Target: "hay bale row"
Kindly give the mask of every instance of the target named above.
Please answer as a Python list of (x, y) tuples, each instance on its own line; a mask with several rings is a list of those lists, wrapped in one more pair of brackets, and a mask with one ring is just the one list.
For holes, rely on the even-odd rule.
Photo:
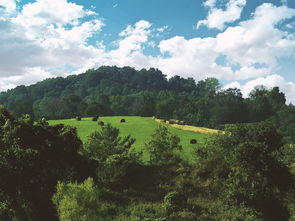
[(172, 119), (167, 120), (161, 119), (158, 120), (162, 123), (171, 124), (185, 125), (185, 122), (183, 121)]

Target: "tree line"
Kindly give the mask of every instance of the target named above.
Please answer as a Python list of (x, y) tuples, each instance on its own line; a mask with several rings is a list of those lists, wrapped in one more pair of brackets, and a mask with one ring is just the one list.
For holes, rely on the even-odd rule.
[(45, 80), (29, 86), (20, 86), (0, 94), (0, 104), (5, 105), (17, 118), (25, 113), (31, 115), (35, 120), (43, 118), (50, 119), (63, 119), (76, 117), (121, 115), (152, 116), (163, 119), (178, 119), (188, 124), (221, 129), (228, 124), (257, 122), (269, 119), (273, 121), (280, 132), (288, 142), (295, 142), (295, 106), (286, 104), (285, 95), (276, 87), (268, 89), (261, 86), (256, 88), (250, 93), (248, 98), (243, 98), (241, 91), (236, 89), (221, 90), (218, 80), (214, 78), (210, 78), (197, 82), (192, 78), (183, 78), (179, 76), (175, 76), (168, 79), (160, 70), (152, 68), (148, 70), (144, 69), (138, 71), (130, 67), (119, 68), (115, 67), (103, 66), (97, 69), (91, 69), (82, 74), (69, 76), (65, 78), (60, 77)]

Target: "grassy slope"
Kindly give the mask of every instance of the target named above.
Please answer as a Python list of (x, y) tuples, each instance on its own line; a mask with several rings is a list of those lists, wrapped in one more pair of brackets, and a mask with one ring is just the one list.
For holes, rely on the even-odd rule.
[[(103, 117), (99, 118), (106, 123), (109, 123), (113, 126), (119, 128), (121, 136), (125, 136), (130, 135), (137, 140), (134, 145), (135, 150), (141, 150), (146, 142), (150, 140), (151, 135), (155, 132), (155, 130), (159, 123), (150, 118), (144, 117), (117, 116), (113, 117)], [(180, 137), (183, 148), (182, 154), (183, 158), (192, 161), (193, 159), (193, 155), (196, 145), (190, 144), (190, 139), (197, 139), (198, 144), (202, 145), (208, 135), (179, 129), (168, 126), (170, 131)], [(87, 141), (87, 136), (92, 132), (96, 130), (100, 130), (100, 126), (95, 122), (91, 121), (91, 118), (83, 118), (82, 121), (76, 121), (75, 119), (57, 120), (52, 120), (48, 122), (51, 124), (63, 124), (73, 126), (77, 128), (78, 134), (83, 142)], [(119, 123), (122, 118), (126, 119), (126, 123)]]

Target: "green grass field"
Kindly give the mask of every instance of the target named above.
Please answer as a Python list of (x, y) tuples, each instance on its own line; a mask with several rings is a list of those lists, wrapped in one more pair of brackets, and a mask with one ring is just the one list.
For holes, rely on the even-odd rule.
[[(137, 140), (134, 144), (134, 148), (137, 150), (141, 150), (145, 143), (149, 141), (152, 135), (159, 124), (151, 118), (145, 117), (123, 116), (115, 116), (113, 117), (100, 117), (99, 120), (101, 120), (105, 123), (109, 123), (113, 126), (120, 129), (121, 136), (125, 136), (130, 135)], [(206, 137), (211, 135), (182, 130), (170, 126), (166, 124), (165, 125), (169, 128), (170, 132), (180, 137), (181, 143), (183, 150), (181, 154), (183, 158), (189, 161), (194, 161), (194, 152), (197, 145), (195, 144), (190, 144), (190, 139), (195, 139), (198, 141), (198, 145), (202, 145), (205, 141)], [(96, 130), (100, 130), (101, 127), (95, 122), (90, 119), (92, 118), (82, 118), (81, 122), (75, 119), (57, 120), (50, 120), (48, 123), (52, 125), (57, 124), (63, 124), (72, 126), (77, 128), (78, 135), (83, 142), (86, 141), (89, 134)], [(127, 121), (124, 123), (120, 123), (120, 119), (124, 118)]]

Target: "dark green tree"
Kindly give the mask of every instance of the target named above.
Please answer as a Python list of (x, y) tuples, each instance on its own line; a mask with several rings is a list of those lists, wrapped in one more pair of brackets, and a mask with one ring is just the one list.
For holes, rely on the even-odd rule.
[(81, 143), (74, 128), (68, 127), (62, 125), (50, 126), (44, 123), (34, 123), (27, 114), (19, 120), (16, 120), (4, 107), (0, 107), (0, 132), (1, 136), (0, 143), (0, 195), (5, 194), (0, 199), (0, 218), (2, 220), (7, 220), (6, 217), (11, 216), (12, 218), (8, 220), (30, 220), (34, 221), (45, 220), (56, 220), (56, 214), (51, 202), (51, 198), (58, 180), (78, 180), (87, 176), (89, 168), (86, 160), (85, 162), (78, 153)]
[(225, 134), (218, 134), (207, 146), (208, 153), (207, 161), (203, 165), (204, 167), (209, 166), (210, 170), (202, 174), (211, 174), (211, 185), (214, 186), (215, 191), (220, 190), (220, 199), (224, 199), (226, 204), (238, 208), (246, 206), (262, 214), (262, 218), (269, 221), (282, 220), (289, 220), (289, 215), (285, 201), (288, 192), (294, 188), (293, 177), (287, 166), (280, 162), (277, 157), (282, 147), (281, 137), (277, 132), (274, 126), (268, 122), (261, 123), (232, 125), (227, 128)]
[(147, 143), (145, 144), (144, 149), (149, 154), (150, 160), (150, 164), (155, 165), (167, 165), (174, 164), (180, 161), (180, 160), (178, 153), (176, 152), (182, 150), (182, 146), (180, 144), (180, 138), (175, 135), (171, 134), (167, 127), (163, 126), (160, 125), (152, 136), (151, 140)]

